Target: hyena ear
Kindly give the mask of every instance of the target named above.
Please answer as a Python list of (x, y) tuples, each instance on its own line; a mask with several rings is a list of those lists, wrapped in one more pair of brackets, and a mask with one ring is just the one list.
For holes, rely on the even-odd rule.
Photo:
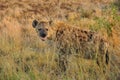
[(38, 23), (38, 21), (37, 20), (33, 20), (32, 25), (34, 29)]

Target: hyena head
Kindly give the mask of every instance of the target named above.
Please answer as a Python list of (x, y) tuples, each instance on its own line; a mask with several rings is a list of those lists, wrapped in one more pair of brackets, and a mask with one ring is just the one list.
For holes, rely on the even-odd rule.
[(38, 22), (37, 20), (33, 20), (32, 24), (33, 28), (35, 28), (38, 35), (42, 41), (46, 41), (45, 40), (50, 38), (50, 33), (51, 29), (50, 29), (52, 21), (42, 21)]

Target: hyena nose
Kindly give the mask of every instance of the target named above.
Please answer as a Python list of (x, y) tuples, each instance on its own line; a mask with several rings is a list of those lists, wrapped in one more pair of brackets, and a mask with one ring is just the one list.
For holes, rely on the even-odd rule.
[(40, 34), (40, 36), (44, 38), (45, 36), (46, 38), (46, 34), (44, 33)]

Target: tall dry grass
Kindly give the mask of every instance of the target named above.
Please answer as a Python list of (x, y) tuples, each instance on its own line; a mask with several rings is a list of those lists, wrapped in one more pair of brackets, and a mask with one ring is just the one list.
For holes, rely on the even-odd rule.
[[(116, 4), (116, 2), (112, 0), (69, 0), (70, 1), (64, 0), (36, 0), (32, 1), (28, 0), (1, 0), (0, 3), (0, 80), (99, 80), (97, 79), (104, 80), (116, 80), (117, 72), (118, 74), (120, 64), (119, 60), (120, 54), (120, 32), (119, 34), (120, 26), (120, 19), (119, 12), (118, 8), (119, 4)], [(60, 74), (58, 65), (57, 64), (56, 60), (57, 56), (56, 52), (54, 48), (49, 46), (44, 42), (40, 41), (40, 40), (31, 25), (33, 19), (41, 19), (44, 18), (57, 20), (61, 20), (71, 25), (80, 26), (80, 28), (85, 28), (100, 32), (104, 35), (105, 35), (109, 38), (109, 42), (112, 47), (110, 47), (111, 53), (114, 57), (112, 64), (113, 65), (110, 71), (108, 70), (108, 74), (104, 75), (100, 68), (97, 66), (94, 60), (87, 60), (79, 58), (72, 56), (68, 59), (69, 61), (68, 67), (66, 72), (66, 76), (64, 73)]]

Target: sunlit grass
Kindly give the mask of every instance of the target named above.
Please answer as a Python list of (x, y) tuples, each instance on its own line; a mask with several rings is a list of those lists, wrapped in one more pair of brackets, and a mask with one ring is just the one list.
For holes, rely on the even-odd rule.
[[(111, 65), (111, 70), (108, 69), (106, 74), (103, 73), (100, 67), (96, 64), (95, 60), (88, 60), (81, 58), (76, 57), (72, 55), (72, 56), (68, 58), (68, 65), (67, 69), (66, 74), (61, 72), (60, 71), (58, 64), (56, 60), (58, 57), (54, 46), (49, 46), (46, 42), (42, 42), (37, 35), (31, 24), (34, 18), (35, 19), (39, 19), (39, 20), (47, 16), (47, 18), (49, 17), (56, 20), (56, 16), (58, 16), (59, 11), (56, 10), (59, 8), (61, 12), (60, 15), (64, 16), (60, 19), (71, 25), (77, 26), (83, 29), (91, 29), (91, 30), (100, 32), (109, 39), (110, 46), (114, 46), (109, 48), (113, 56), (115, 54), (119, 56), (114, 58), (117, 58), (113, 60), (117, 61), (115, 62), (119, 61), (120, 51), (120, 17), (118, 13), (118, 8), (119, 4), (113, 4), (113, 0), (95, 0), (92, 2), (89, 0), (71, 0), (69, 1), (65, 0), (61, 0), (61, 2), (58, 7), (56, 4), (58, 3), (54, 0), (49, 1), (45, 0), (36, 0), (32, 1), (22, 0), (19, 2), (15, 0), (9, 1), (11, 0), (3, 0), (1, 1), (0, 2), (0, 80), (98, 80), (96, 79), (105, 80), (107, 79), (116, 80), (117, 72), (119, 72), (119, 68), (118, 70), (119, 65), (113, 61), (114, 66)], [(55, 5), (50, 10), (54, 10), (50, 12), (45, 11), (53, 4)], [(61, 4), (65, 3), (64, 6), (68, 8), (65, 9), (60, 9), (60, 4)], [(102, 7), (96, 4), (101, 3)], [(49, 5), (44, 3), (46, 2), (50, 4)], [(73, 12), (68, 9), (74, 10)], [(71, 8), (69, 7), (72, 6)]]

